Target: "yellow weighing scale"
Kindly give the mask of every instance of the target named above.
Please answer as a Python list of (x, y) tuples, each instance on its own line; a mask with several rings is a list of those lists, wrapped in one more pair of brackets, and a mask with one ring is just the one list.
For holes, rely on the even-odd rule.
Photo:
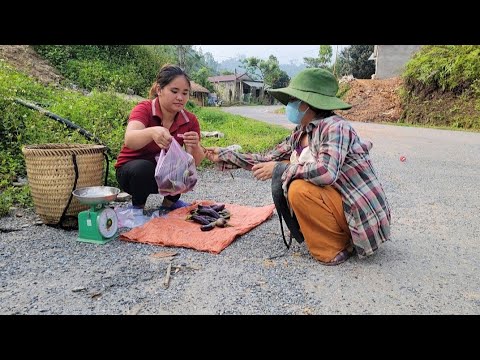
[(95, 186), (93, 187), (87, 187), (76, 189), (71, 193), (77, 198), (79, 202), (90, 206), (90, 209), (83, 211), (78, 214), (78, 229), (79, 227), (78, 241), (103, 245), (117, 237), (118, 221), (117, 216), (114, 210), (104, 205), (115, 200), (120, 192), (119, 188), (104, 186)]

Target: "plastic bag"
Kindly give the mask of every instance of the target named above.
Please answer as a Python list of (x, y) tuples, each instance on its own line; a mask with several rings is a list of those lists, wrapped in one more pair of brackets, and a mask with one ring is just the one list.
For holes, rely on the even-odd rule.
[(159, 194), (166, 196), (167, 195), (175, 195), (187, 192), (193, 189), (197, 181), (197, 175), (195, 163), (193, 156), (184, 151), (177, 141), (173, 139), (167, 152), (163, 148), (161, 151), (157, 163), (155, 171), (155, 177), (158, 187)]
[(114, 210), (117, 216), (117, 220), (118, 220), (117, 224), (119, 228), (133, 228), (144, 225), (145, 223), (154, 218), (161, 217), (158, 210), (154, 211), (150, 216), (144, 215), (143, 209), (139, 208), (116, 206)]

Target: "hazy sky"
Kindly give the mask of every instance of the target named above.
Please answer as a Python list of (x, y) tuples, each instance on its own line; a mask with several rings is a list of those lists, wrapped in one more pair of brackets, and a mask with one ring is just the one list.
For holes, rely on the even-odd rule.
[[(255, 56), (263, 59), (267, 59), (269, 55), (273, 55), (277, 57), (280, 64), (287, 64), (292, 61), (302, 63), (304, 57), (317, 57), (320, 45), (195, 45), (196, 50), (202, 49), (203, 53), (209, 52), (213, 54), (214, 59), (218, 62), (244, 54), (248, 57)], [(336, 45), (332, 45), (333, 49), (332, 61), (334, 59), (336, 50)], [(344, 46), (346, 45), (339, 45), (339, 52)]]

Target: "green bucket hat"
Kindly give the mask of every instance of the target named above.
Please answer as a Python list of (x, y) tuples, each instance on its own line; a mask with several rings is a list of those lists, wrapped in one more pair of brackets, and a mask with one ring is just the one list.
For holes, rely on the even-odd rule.
[(336, 95), (338, 91), (338, 82), (332, 73), (328, 70), (317, 68), (307, 68), (296, 75), (291, 81), (288, 87), (268, 90), (269, 93), (283, 104), (287, 105), (289, 101), (292, 97), (299, 99), (313, 107), (320, 110), (351, 109), (351, 105), (340, 100)]

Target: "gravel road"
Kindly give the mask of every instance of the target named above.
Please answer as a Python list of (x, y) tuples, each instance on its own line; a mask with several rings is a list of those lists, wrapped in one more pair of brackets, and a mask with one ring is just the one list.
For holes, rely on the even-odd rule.
[[(284, 250), (277, 215), (238, 239), (218, 255), (179, 248), (165, 248), (116, 240), (102, 246), (76, 242), (77, 232), (60, 230), (43, 225), (34, 225), (34, 213), (20, 209), (0, 221), (0, 314), (480, 314), (480, 192), (478, 188), (480, 161), (480, 134), (363, 123), (352, 123), (360, 135), (373, 141), (374, 145), (371, 155), (392, 207), (392, 240), (384, 244), (374, 256), (361, 260), (354, 258), (337, 267), (324, 267), (310, 257), (305, 245), (295, 245), (287, 256), (273, 260), (267, 258)], [(271, 203), (270, 182), (258, 182), (248, 171), (233, 170), (234, 180), (227, 174), (208, 170), (200, 172), (197, 187), (182, 198), (187, 201), (202, 199), (245, 205), (265, 205)], [(248, 116), (289, 127), (285, 117), (271, 112), (274, 107), (245, 107)], [(169, 261), (151, 256), (162, 250), (175, 250), (179, 254), (173, 259), (172, 275), (168, 289), (162, 286)], [(163, 198), (158, 195), (151, 195), (146, 208), (158, 206)], [(226, 112), (239, 112), (238, 108), (225, 108)]]

